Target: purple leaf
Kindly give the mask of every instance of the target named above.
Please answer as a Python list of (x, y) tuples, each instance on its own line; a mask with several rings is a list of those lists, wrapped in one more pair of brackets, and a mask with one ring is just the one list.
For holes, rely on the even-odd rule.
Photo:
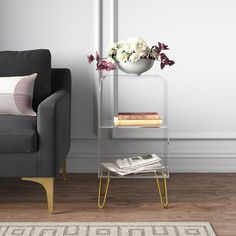
[(160, 64), (160, 68), (162, 69), (166, 66), (165, 65), (162, 61)]
[(155, 46), (154, 49), (158, 54), (162, 51), (161, 50), (159, 47)]
[(166, 45), (163, 43), (158, 42), (159, 48), (162, 50), (169, 50), (168, 45)]
[(166, 57), (163, 61), (163, 62), (165, 65), (169, 65), (169, 59)]
[(89, 55), (87, 55), (88, 63), (91, 64), (94, 60), (94, 56), (91, 54)]
[(100, 71), (106, 70), (107, 71), (114, 70), (116, 69), (116, 65), (110, 62), (108, 62), (105, 60), (101, 60), (97, 65), (97, 70)]
[(162, 53), (161, 52), (160, 57), (161, 61), (165, 60), (167, 58), (166, 54)]
[(175, 64), (176, 63), (172, 60), (169, 60), (169, 66), (171, 66)]
[(98, 52), (96, 52), (96, 60), (99, 61), (100, 60), (100, 56)]

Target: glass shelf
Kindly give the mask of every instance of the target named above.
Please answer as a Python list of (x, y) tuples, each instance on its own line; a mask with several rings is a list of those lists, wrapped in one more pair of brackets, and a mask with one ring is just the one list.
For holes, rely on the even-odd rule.
[(123, 75), (117, 74), (119, 75), (105, 75), (101, 77), (101, 80), (105, 80), (110, 79), (118, 78), (119, 80), (126, 79), (145, 80), (143, 79), (151, 79), (160, 80), (164, 81), (165, 80), (162, 76), (158, 75), (153, 75), (155, 74), (151, 75), (147, 74), (136, 76), (137, 75), (121, 74)]
[(111, 120), (105, 120), (107, 121), (102, 121), (100, 124), (99, 128), (103, 129), (107, 129), (111, 128), (111, 129), (115, 128), (124, 129), (126, 128), (131, 129), (135, 129), (139, 128), (146, 129), (167, 129), (168, 127), (164, 125), (159, 126), (161, 127), (147, 126), (119, 126), (115, 125), (113, 121)]
[(111, 178), (128, 179), (134, 179), (138, 178), (143, 179), (148, 179), (153, 178), (151, 179), (162, 178), (169, 178), (169, 173), (167, 169), (164, 169), (162, 173), (157, 171), (156, 173), (137, 174), (132, 174), (124, 176), (121, 176), (111, 172), (108, 173), (107, 170), (103, 169), (105, 170), (100, 170), (103, 172), (100, 174), (98, 174), (98, 178), (107, 178), (109, 176)]

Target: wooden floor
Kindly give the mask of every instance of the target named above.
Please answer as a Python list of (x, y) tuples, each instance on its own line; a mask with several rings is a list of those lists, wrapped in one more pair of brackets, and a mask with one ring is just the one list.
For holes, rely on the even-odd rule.
[(168, 209), (163, 209), (160, 205), (154, 180), (150, 179), (142, 180), (138, 179), (128, 180), (121, 179), (111, 180), (110, 188), (109, 190), (107, 207), (104, 209), (97, 209), (97, 198), (98, 182), (96, 174), (70, 174), (65, 184), (59, 177), (56, 181), (55, 196), (55, 214), (51, 215), (47, 213), (45, 195), (44, 191), (38, 184), (29, 182), (24, 182), (18, 179), (0, 179), (0, 221), (106, 221), (192, 221), (206, 221), (211, 223), (218, 236), (236, 236), (236, 174), (172, 174), (168, 183), (170, 205)]

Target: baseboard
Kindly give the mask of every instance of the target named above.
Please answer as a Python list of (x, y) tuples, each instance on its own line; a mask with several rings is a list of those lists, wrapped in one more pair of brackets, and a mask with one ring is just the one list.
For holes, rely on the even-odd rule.
[[(213, 173), (217, 172), (230, 173), (236, 173), (236, 141), (233, 139), (210, 139), (206, 140), (198, 139), (192, 139), (184, 140), (173, 140), (170, 142), (169, 155), (169, 168), (170, 172), (193, 172), (197, 173), (206, 172)], [(96, 138), (91, 140), (72, 140), (72, 146), (71, 151), (68, 158), (68, 171), (72, 173), (96, 173), (98, 168), (97, 157), (97, 142)]]
[[(188, 154), (182, 154), (175, 155), (173, 153), (169, 159), (169, 169), (171, 173), (207, 173), (205, 172), (214, 173), (236, 173), (236, 158), (233, 156), (236, 154), (217, 154), (213, 158), (214, 154), (201, 154), (196, 155), (196, 154), (192, 155)], [(69, 156), (68, 161), (68, 172), (73, 173), (97, 173), (98, 166), (97, 157), (93, 154), (83, 154), (78, 156), (76, 155)]]

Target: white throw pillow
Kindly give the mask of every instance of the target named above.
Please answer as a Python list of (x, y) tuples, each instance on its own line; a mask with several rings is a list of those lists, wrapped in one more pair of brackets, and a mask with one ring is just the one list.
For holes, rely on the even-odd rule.
[(23, 76), (0, 77), (0, 114), (24, 115), (32, 116), (36, 116), (36, 113), (33, 111), (32, 104), (33, 95), (34, 83), (37, 76), (37, 73), (33, 73), (35, 74), (24, 76)]

